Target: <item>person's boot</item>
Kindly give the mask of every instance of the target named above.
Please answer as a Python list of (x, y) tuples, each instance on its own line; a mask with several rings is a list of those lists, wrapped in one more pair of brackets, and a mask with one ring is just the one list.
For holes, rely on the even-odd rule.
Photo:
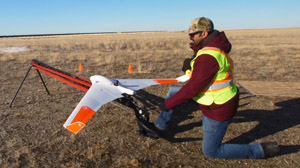
[(265, 143), (261, 143), (261, 147), (262, 146), (265, 157), (265, 158), (272, 157), (279, 153), (280, 149), (279, 144), (278, 146), (277, 142), (263, 142)]

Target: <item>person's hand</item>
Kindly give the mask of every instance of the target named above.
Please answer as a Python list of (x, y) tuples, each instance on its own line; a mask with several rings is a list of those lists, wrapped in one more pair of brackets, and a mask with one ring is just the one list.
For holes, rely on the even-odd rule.
[(190, 64), (191, 60), (192, 59), (188, 58), (186, 59), (185, 59), (183, 63), (182, 70), (184, 73), (188, 70), (191, 70), (191, 65)]
[(198, 46), (194, 44), (196, 43), (192, 42), (189, 44), (191, 49), (194, 51), (194, 54), (195, 56), (198, 50)]
[(160, 110), (165, 112), (169, 112), (169, 108), (168, 110), (165, 106), (165, 102), (164, 102), (160, 103), (159, 107), (160, 105)]

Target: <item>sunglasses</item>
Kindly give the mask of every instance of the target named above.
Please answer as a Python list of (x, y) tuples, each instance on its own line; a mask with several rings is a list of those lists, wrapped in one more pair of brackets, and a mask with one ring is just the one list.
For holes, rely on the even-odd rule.
[(191, 33), (188, 35), (192, 38), (197, 34), (202, 32), (200, 31), (192, 33)]

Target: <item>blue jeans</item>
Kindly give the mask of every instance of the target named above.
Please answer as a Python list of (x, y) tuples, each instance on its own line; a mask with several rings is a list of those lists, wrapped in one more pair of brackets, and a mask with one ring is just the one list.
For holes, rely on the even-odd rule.
[(222, 144), (222, 141), (227, 129), (229, 121), (222, 121), (222, 122), (214, 120), (209, 118), (204, 115), (202, 115), (203, 132), (203, 136), (202, 149), (204, 154), (208, 157), (216, 158), (233, 159), (243, 159), (247, 158), (252, 159), (259, 159), (264, 157), (264, 153), (261, 145), (259, 144)]
[[(228, 127), (229, 121), (217, 121), (209, 118), (202, 114), (203, 137), (202, 148), (204, 154), (208, 157), (216, 158), (233, 159), (243, 159), (247, 158), (252, 159), (257, 159), (265, 157), (261, 144), (221, 144), (224, 137)], [(169, 109), (169, 112), (162, 111), (157, 119), (154, 124), (161, 130), (166, 130), (168, 127), (168, 123), (171, 119), (174, 111)], [(182, 88), (180, 87), (171, 87), (167, 95), (166, 100), (172, 96)]]
[[(155, 122), (154, 123), (157, 128), (161, 130), (166, 130), (168, 128), (168, 124), (172, 117), (174, 111), (172, 109), (170, 110), (168, 111), (170, 112), (161, 111), (160, 115), (159, 116)], [(169, 90), (165, 99), (166, 100), (171, 97), (181, 89), (181, 87), (171, 87)]]

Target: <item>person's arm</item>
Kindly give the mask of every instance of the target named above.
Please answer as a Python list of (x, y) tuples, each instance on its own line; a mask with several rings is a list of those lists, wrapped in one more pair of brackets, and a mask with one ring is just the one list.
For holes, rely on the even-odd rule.
[(201, 90), (203, 90), (212, 80), (215, 75), (218, 71), (219, 70), (219, 66), (217, 61), (214, 57), (205, 54), (200, 56), (195, 60), (194, 67), (194, 69), (192, 73), (192, 76), (188, 83), (183, 86), (180, 91), (179, 91), (165, 102), (165, 106), (167, 109), (171, 109), (183, 103), (199, 94)]

